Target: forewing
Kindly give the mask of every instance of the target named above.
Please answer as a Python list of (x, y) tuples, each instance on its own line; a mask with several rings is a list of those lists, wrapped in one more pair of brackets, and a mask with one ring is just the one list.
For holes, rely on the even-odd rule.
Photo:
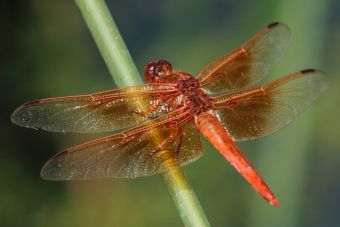
[[(161, 124), (156, 127), (151, 126), (144, 130), (136, 129), (106, 137), (74, 147), (58, 154), (51, 158), (44, 166), (41, 172), (41, 176), (45, 179), (50, 180), (82, 180), (104, 178), (131, 178), (158, 174), (166, 171), (165, 165), (177, 163), (181, 165), (187, 164), (199, 158), (203, 152), (199, 135), (195, 126), (191, 123), (184, 123), (179, 127), (172, 128), (174, 137), (170, 142), (162, 146), (162, 150), (157, 150), (162, 143), (169, 138), (171, 131), (169, 125), (170, 121), (166, 121), (169, 123)], [(175, 162), (169, 162), (171, 156)]]
[(245, 140), (258, 138), (272, 133), (289, 123), (292, 119), (306, 108), (328, 88), (328, 78), (323, 72), (314, 70), (303, 70), (258, 87), (239, 92), (235, 92), (213, 97), (213, 101), (216, 108), (213, 112), (215, 114), (234, 140)]
[(146, 115), (140, 113), (145, 112), (153, 104), (159, 100), (159, 98), (173, 95), (176, 91), (173, 86), (157, 84), (152, 85), (146, 84), (125, 88), (112, 90), (104, 92), (86, 95), (44, 99), (31, 102), (24, 104), (16, 109), (11, 117), (12, 122), (20, 126), (38, 129), (40, 128), (48, 131), (63, 132), (78, 132), (89, 133), (111, 131), (118, 130), (134, 126), (143, 122), (149, 119)]
[(257, 33), (249, 40), (238, 48), (231, 51), (225, 55), (217, 59), (205, 67), (197, 76), (203, 88), (212, 93), (218, 93), (236, 90), (248, 87), (256, 83), (265, 77), (269, 71), (276, 62), (287, 45), (290, 35), (290, 31), (288, 27), (281, 23), (272, 23)]

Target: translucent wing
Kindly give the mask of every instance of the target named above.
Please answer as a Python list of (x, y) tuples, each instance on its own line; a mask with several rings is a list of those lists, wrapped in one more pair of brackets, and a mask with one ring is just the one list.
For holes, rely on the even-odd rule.
[(208, 65), (195, 77), (200, 80), (202, 87), (212, 93), (218, 93), (235, 90), (248, 87), (256, 83), (265, 77), (268, 72), (272, 67), (280, 56), (283, 51), (286, 47), (290, 36), (290, 31), (288, 27), (281, 23), (272, 23), (260, 31), (240, 47), (217, 59)]
[[(147, 127), (130, 130), (99, 139), (71, 148), (52, 157), (44, 166), (41, 172), (41, 176), (45, 179), (50, 180), (79, 180), (105, 178), (131, 178), (156, 174), (161, 173), (165, 171), (164, 166), (170, 155), (181, 165), (187, 164), (199, 158), (203, 152), (199, 135), (196, 128), (191, 120), (175, 127), (171, 127), (171, 119), (165, 122), (157, 123)], [(167, 144), (163, 143), (172, 136)], [(161, 147), (159, 151), (156, 150)]]
[(272, 133), (286, 125), (297, 115), (305, 109), (328, 88), (328, 77), (322, 72), (314, 70), (304, 70), (281, 78), (258, 87), (253, 88), (238, 92), (234, 92), (212, 97), (216, 108), (213, 112), (215, 114), (234, 140), (245, 140), (258, 138)]
[[(12, 122), (20, 126), (31, 128), (40, 128), (48, 131), (63, 132), (80, 132), (87, 133), (111, 131), (131, 127), (141, 123), (149, 119), (148, 117), (139, 113), (146, 111), (150, 106), (159, 101), (160, 98), (174, 95), (176, 91), (173, 86), (154, 84), (146, 84), (125, 88), (112, 90), (104, 92), (86, 95), (44, 99), (31, 102), (24, 104), (16, 109), (11, 118)], [(135, 109), (137, 105), (140, 109)]]

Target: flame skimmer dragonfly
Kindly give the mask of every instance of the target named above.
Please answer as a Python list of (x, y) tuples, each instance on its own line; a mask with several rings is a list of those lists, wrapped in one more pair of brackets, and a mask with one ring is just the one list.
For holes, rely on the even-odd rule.
[[(234, 141), (255, 139), (272, 133), (286, 125), (325, 91), (328, 86), (328, 78), (323, 72), (311, 69), (299, 71), (260, 86), (249, 87), (263, 79), (286, 47), (290, 34), (289, 28), (284, 24), (275, 22), (267, 26), (238, 48), (233, 50), (204, 67), (195, 77), (182, 71), (173, 70), (171, 64), (164, 60), (149, 62), (144, 69), (144, 77), (147, 83), (135, 86), (86, 95), (44, 99), (30, 102), (22, 105), (16, 109), (11, 118), (12, 122), (20, 126), (58, 132), (93, 133), (122, 130), (111, 135), (76, 146), (57, 154), (48, 160), (42, 169), (41, 176), (49, 180), (78, 180), (102, 178), (131, 178), (156, 174), (164, 172), (163, 161), (157, 154), (164, 150), (168, 150), (179, 165), (185, 165), (198, 159), (203, 153), (199, 132), (216, 148), (259, 194), (271, 204), (278, 206), (278, 201), (263, 180), (240, 151)], [(155, 141), (154, 134), (157, 130), (158, 140)]]

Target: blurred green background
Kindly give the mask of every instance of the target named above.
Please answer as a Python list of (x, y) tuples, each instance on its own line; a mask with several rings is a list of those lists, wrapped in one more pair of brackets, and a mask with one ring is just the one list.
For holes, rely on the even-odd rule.
[[(340, 226), (340, 13), (340, 2), (336, 0), (316, 0), (302, 1), (283, 0), (267, 1), (263, 0), (165, 1), (152, 0), (148, 1), (116, 0), (107, 2), (112, 13), (140, 72), (147, 60), (163, 58), (171, 61), (176, 68), (194, 74), (198, 73), (203, 66), (227, 51), (240, 45), (264, 26), (274, 21), (281, 21), (289, 25), (292, 31), (291, 42), (286, 52), (266, 80), (305, 68), (318, 68), (327, 72), (332, 78), (331, 88), (314, 105), (301, 115), (291, 124), (273, 135), (254, 141), (238, 143), (241, 148), (266, 181), (281, 202), (279, 209), (268, 205), (210, 145), (206, 144), (206, 154), (198, 161), (184, 168), (198, 196), (212, 226), (238, 226), (242, 227), (291, 226)], [(40, 179), (39, 172), (44, 162), (57, 152), (99, 135), (62, 134), (31, 130), (14, 126), (10, 121), (10, 114), (19, 105), (27, 101), (41, 98), (89, 93), (113, 88), (114, 84), (79, 12), (73, 1), (66, 0), (58, 1), (8, 1), (0, 2), (1, 43), (0, 92), (2, 102), (0, 116), (0, 226), (182, 226), (180, 218), (159, 176), (126, 180), (107, 180), (84, 182), (48, 182)]]

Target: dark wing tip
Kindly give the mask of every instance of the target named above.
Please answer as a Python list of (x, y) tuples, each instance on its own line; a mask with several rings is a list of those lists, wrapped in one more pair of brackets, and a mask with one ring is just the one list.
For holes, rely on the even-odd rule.
[(313, 69), (305, 69), (300, 71), (302, 74), (311, 73), (317, 72), (317, 70)]
[(285, 24), (281, 22), (274, 22), (266, 26), (267, 28), (267, 29), (271, 30), (275, 29), (279, 27), (283, 28), (288, 31), (289, 35), (290, 34), (290, 30), (288, 26)]
[(300, 73), (303, 74), (316, 74), (323, 78), (324, 80), (329, 81), (330, 81), (330, 78), (324, 71), (316, 69), (303, 69), (305, 70), (301, 70)]
[(324, 72), (320, 70), (314, 69), (305, 69), (300, 71), (301, 74), (304, 75), (308, 76), (309, 73), (312, 77), (313, 75), (317, 76), (321, 87), (320, 89), (322, 93), (323, 92), (328, 89), (330, 82), (331, 81), (329, 76)]
[(280, 24), (282, 23), (279, 22), (274, 22), (272, 23), (268, 25), (267, 24), (267, 28), (271, 29), (279, 25)]

